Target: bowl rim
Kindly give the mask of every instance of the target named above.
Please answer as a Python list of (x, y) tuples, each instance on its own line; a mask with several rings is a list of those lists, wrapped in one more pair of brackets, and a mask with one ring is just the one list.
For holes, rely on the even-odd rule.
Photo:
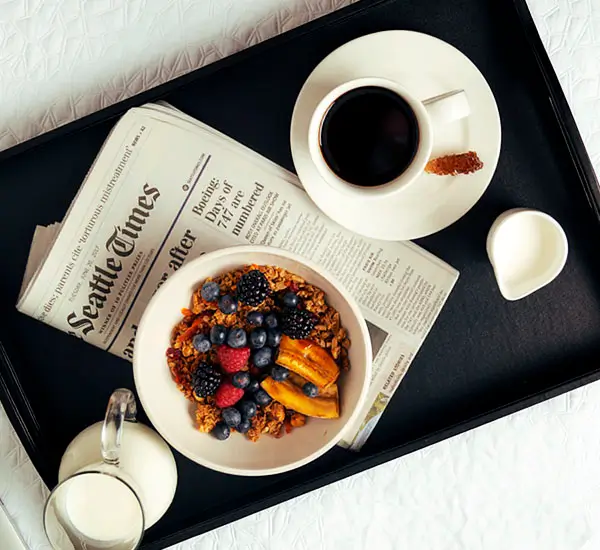
[[(296, 253), (274, 247), (261, 245), (238, 245), (223, 248), (206, 253), (188, 262), (169, 277), (154, 295), (146, 307), (139, 322), (135, 341), (132, 365), (136, 392), (146, 414), (153, 426), (169, 445), (190, 460), (200, 465), (222, 473), (234, 475), (253, 477), (278, 474), (290, 471), (305, 465), (320, 457), (336, 445), (343, 437), (348, 428), (355, 423), (365, 403), (370, 384), (372, 367), (372, 350), (370, 337), (364, 317), (356, 301), (338, 279), (312, 261)], [(148, 405), (148, 402), (140, 389), (141, 385), (142, 370), (138, 359), (140, 355), (137, 350), (146, 326), (150, 321), (152, 311), (163, 294), (167, 294), (182, 273), (193, 270), (198, 264), (209, 263), (213, 260), (233, 254), (268, 254), (285, 258), (300, 263), (328, 280), (330, 284), (336, 288), (349, 307), (357, 321), (365, 347), (365, 368), (361, 390), (354, 409), (341, 429), (331, 440), (307, 456), (282, 466), (268, 468), (248, 469), (225, 466), (182, 449), (165, 433), (159, 430), (155, 421), (157, 417)]]

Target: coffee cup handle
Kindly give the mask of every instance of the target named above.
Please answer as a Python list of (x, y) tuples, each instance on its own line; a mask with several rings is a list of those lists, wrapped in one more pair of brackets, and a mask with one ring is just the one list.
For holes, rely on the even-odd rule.
[(433, 125), (443, 125), (461, 119), (468, 117), (470, 113), (470, 107), (464, 90), (454, 90), (427, 99), (422, 101)]

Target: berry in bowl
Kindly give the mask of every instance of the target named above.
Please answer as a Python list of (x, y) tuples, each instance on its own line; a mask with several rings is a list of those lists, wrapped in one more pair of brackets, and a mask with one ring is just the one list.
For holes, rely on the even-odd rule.
[(317, 266), (295, 254), (267, 247), (242, 246), (211, 252), (189, 263), (165, 282), (150, 303), (139, 326), (134, 353), (134, 374), (139, 397), (151, 421), (166, 440), (184, 455), (200, 464), (223, 472), (244, 475), (266, 475), (290, 470), (317, 458), (341, 439), (345, 428), (356, 422), (364, 401), (370, 379), (371, 351), (367, 329), (358, 307), (347, 293)]
[[(339, 397), (336, 383), (341, 370), (348, 371), (350, 340), (338, 313), (325, 299), (323, 291), (297, 275), (277, 266), (247, 265), (204, 281), (192, 294), (190, 308), (183, 308), (181, 321), (174, 327), (169, 347), (166, 351), (167, 363), (179, 388), (186, 397), (197, 404), (195, 415), (199, 431), (212, 434), (219, 440), (226, 440), (232, 432), (239, 432), (255, 443), (264, 434), (278, 438), (307, 423), (307, 417), (339, 418)], [(227, 307), (223, 307), (223, 297), (227, 297)]]

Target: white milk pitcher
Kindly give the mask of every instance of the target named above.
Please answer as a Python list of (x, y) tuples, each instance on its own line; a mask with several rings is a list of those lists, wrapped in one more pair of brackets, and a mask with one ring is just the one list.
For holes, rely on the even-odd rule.
[(172, 451), (156, 432), (136, 421), (136, 403), (133, 393), (126, 389), (117, 389), (110, 397), (104, 422), (99, 422), (85, 429), (69, 445), (62, 458), (59, 471), (59, 483), (51, 493), (44, 510), (44, 524), (47, 536), (55, 550), (131, 550), (138, 547), (145, 530), (156, 522), (167, 510), (173, 499), (177, 482), (177, 471)]
[(486, 245), (489, 258), (501, 293), (507, 300), (514, 301), (525, 297), (553, 281), (559, 274), (565, 265), (568, 254), (568, 242), (564, 230), (556, 220), (547, 214), (533, 209), (517, 208), (505, 212), (498, 217), (489, 231)]

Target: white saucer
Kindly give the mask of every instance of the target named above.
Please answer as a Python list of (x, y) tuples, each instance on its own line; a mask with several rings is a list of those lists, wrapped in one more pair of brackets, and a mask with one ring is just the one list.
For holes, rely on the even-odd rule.
[[(457, 49), (440, 40), (424, 34), (407, 31), (387, 31), (361, 37), (342, 46), (322, 61), (309, 76), (298, 97), (294, 110), (291, 127), (291, 148), (293, 159), (300, 181), (312, 199), (325, 214), (349, 230), (374, 238), (388, 240), (408, 240), (426, 236), (441, 230), (458, 220), (472, 208), (484, 193), (494, 173), (500, 152), (501, 132), (499, 114), (494, 97), (485, 79), (473, 63)], [(320, 100), (335, 87), (347, 81), (363, 77), (381, 77), (396, 81), (422, 100), (455, 89), (465, 89), (472, 113), (468, 118), (436, 128), (432, 156), (475, 150), (484, 164), (484, 168), (473, 174), (461, 176), (438, 176), (426, 174), (393, 196), (372, 198), (358, 201), (337, 191), (322, 179), (309, 154), (308, 145), (308, 128), (312, 114)]]

